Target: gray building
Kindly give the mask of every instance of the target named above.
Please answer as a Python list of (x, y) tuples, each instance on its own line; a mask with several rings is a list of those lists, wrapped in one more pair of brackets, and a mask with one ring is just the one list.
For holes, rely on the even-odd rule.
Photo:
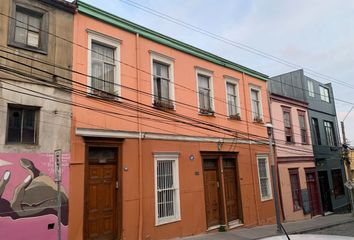
[(279, 92), (283, 92), (289, 97), (300, 100), (305, 100), (308, 104), (309, 125), (310, 127), (314, 154), (321, 195), (322, 208), (324, 212), (339, 212), (348, 210), (348, 193), (344, 187), (345, 177), (344, 166), (340, 154), (340, 139), (333, 92), (331, 84), (323, 84), (309, 77), (305, 76), (303, 70), (297, 70), (288, 73), (273, 77), (270, 86), (270, 90), (275, 93)]

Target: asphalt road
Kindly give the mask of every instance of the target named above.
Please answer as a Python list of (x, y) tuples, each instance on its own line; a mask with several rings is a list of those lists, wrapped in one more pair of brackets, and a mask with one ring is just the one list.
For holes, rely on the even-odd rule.
[(349, 223), (343, 224), (336, 226), (316, 231), (310, 232), (313, 234), (323, 234), (334, 235), (347, 236), (354, 237), (354, 222)]

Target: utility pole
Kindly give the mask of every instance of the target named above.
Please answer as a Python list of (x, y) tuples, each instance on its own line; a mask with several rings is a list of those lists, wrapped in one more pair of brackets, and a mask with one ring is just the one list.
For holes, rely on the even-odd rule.
[(351, 205), (351, 209), (352, 217), (354, 217), (354, 193), (352, 177), (351, 164), (349, 157), (349, 146), (347, 145), (345, 133), (344, 123), (342, 120), (341, 124), (342, 134), (343, 139), (342, 152), (342, 158), (345, 163), (347, 167), (346, 168), (348, 179), (349, 184), (353, 187), (351, 188), (349, 188)]
[(267, 128), (268, 137), (269, 143), (270, 152), (271, 166), (272, 177), (272, 181), (274, 196), (274, 201), (276, 213), (277, 233), (282, 233), (281, 223), (280, 218), (279, 201), (278, 194), (278, 190), (276, 180), (276, 173), (274, 156), (273, 149), (273, 139), (272, 135), (273, 129), (273, 125), (270, 123), (265, 124), (265, 125)]

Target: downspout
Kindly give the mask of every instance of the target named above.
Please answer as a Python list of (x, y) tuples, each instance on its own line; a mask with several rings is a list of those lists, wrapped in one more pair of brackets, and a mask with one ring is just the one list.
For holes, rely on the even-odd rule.
[(138, 235), (138, 239), (141, 240), (143, 239), (143, 180), (142, 161), (142, 138), (143, 134), (141, 130), (141, 113), (139, 109), (140, 97), (139, 91), (140, 87), (140, 75), (139, 71), (140, 67), (140, 52), (139, 37), (139, 33), (136, 33), (136, 74), (137, 84), (136, 82), (137, 90), (137, 125), (139, 134), (138, 143), (138, 150), (139, 172), (139, 212)]
[[(254, 194), (255, 198), (255, 202), (257, 219), (257, 225), (259, 225), (260, 221), (259, 212), (259, 208), (258, 203), (256, 199), (257, 193), (255, 185), (255, 182), (253, 185)], [(242, 73), (242, 79), (243, 85), (242, 83), (244, 95), (244, 102), (246, 105), (246, 94), (245, 79), (245, 75), (246, 74)], [(246, 123), (248, 136), (249, 138), (249, 121), (247, 113), (247, 111), (245, 113), (246, 119)], [(253, 181), (253, 183), (255, 179), (253, 166), (252, 162), (251, 162), (250, 166), (251, 166), (252, 177)], [(249, 155), (251, 160), (252, 161), (252, 157), (251, 144), (249, 139)], [(247, 110), (247, 107), (245, 105), (246, 109)], [(251, 110), (251, 114), (252, 116), (252, 112)]]

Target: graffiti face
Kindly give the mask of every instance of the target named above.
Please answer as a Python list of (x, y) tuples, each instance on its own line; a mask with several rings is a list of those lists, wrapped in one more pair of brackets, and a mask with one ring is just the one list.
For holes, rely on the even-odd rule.
[[(9, 161), (7, 156), (7, 160), (0, 160), (0, 218), (11, 218), (14, 224), (20, 219), (32, 219), (43, 220), (49, 216), (54, 216), (55, 218), (58, 214), (58, 198), (57, 200), (58, 193), (57, 184), (53, 181), (52, 170), (55, 167), (50, 163), (53, 163), (52, 159), (49, 154), (40, 156), (41, 160), (39, 164), (41, 168), (37, 167), (34, 158), (19, 156), (22, 154), (17, 154), (19, 158), (15, 160)], [(61, 205), (61, 223), (66, 227), (68, 223), (68, 198), (63, 185), (60, 185)], [(43, 159), (47, 159), (47, 161), (42, 161)], [(2, 158), (1, 153), (0, 158)]]

